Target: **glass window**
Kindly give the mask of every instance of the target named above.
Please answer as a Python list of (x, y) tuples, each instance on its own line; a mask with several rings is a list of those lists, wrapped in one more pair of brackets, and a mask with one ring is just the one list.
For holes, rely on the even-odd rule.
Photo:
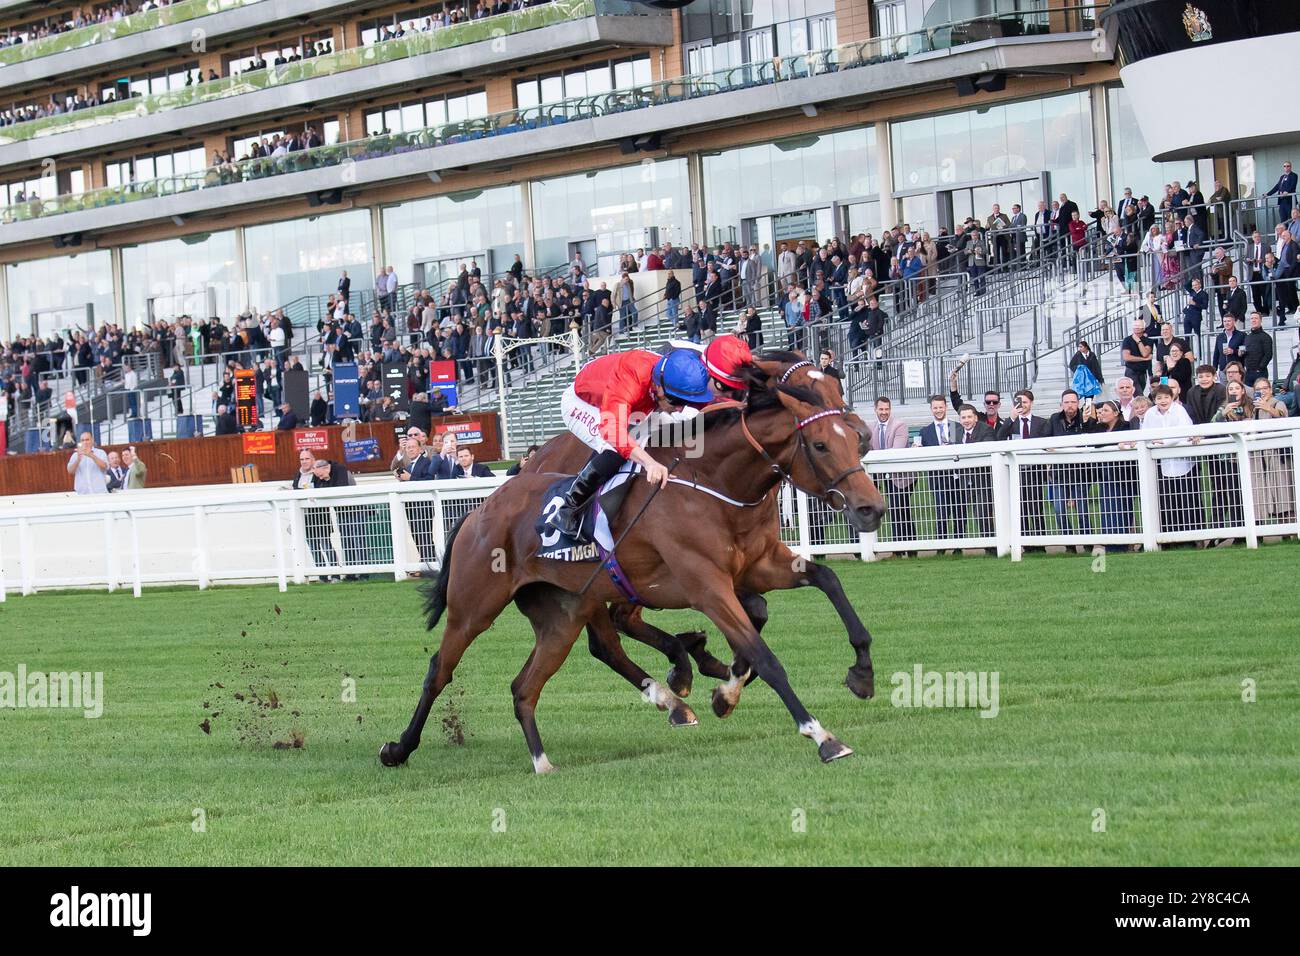
[(508, 268), (515, 254), (523, 255), (523, 209), (519, 186), (506, 186), (414, 200), (383, 209), (383, 227), (387, 258), (403, 281), (410, 281), (415, 263), (487, 251), (491, 256), (491, 264), (478, 262), (484, 272)]
[(907, 32), (906, 27), (906, 5), (905, 0), (878, 0), (873, 5), (873, 12), (874, 22), (873, 35), (879, 37), (899, 35)]
[(118, 321), (114, 305), (111, 259), (109, 250), (99, 250), (6, 265), (10, 335), (16, 337), (37, 331), (43, 334), (70, 329), (86, 329), (87, 305), (91, 306), (95, 325)]
[[(543, 78), (540, 85), (540, 103), (551, 103), (564, 99), (566, 95), (565, 81), (563, 75), (558, 75)], [(580, 75), (577, 80), (581, 88), (569, 91), (568, 95), (576, 96), (585, 95), (585, 83)]]
[[(1150, 161), (1151, 151), (1144, 141), (1140, 126), (1132, 110), (1130, 101), (1123, 87), (1107, 88), (1111, 154), (1111, 197), (1122, 197), (1124, 187), (1132, 188), (1134, 196), (1149, 195), (1154, 205), (1158, 206), (1163, 195), (1163, 185), (1176, 179), (1182, 182), (1194, 177), (1194, 163), (1190, 161), (1159, 163)], [(1209, 189), (1203, 188), (1201, 192), (1208, 197), (1212, 189), (1212, 184)]]
[(537, 105), (541, 102), (539, 92), (539, 83), (535, 80), (516, 81), (515, 88), (515, 98), (516, 106), (521, 109), (529, 108)]
[(894, 182), (895, 190), (905, 190), (936, 185), (938, 178), (935, 138), (935, 121), (933, 117), (926, 117), (893, 124), (891, 132), (893, 144)]
[(341, 269), (348, 269), (358, 282), (362, 276), (374, 274), (369, 210), (349, 210), (333, 214), (317, 215), (248, 227), (245, 231), (246, 274), (250, 277), (249, 307), (263, 309), (275, 308), (307, 295), (316, 296), (335, 289)]
[(212, 306), (221, 317), (235, 315), (255, 302), (269, 308), (259, 296), (249, 296), (249, 289), (240, 284), (234, 230), (124, 247), (122, 251), (123, 289), (126, 323), (131, 326), (157, 318), (175, 318), (186, 313), (197, 319), (207, 317)]

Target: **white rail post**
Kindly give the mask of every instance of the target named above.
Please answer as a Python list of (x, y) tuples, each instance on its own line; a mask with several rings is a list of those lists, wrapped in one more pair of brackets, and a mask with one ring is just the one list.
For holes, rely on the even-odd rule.
[(1158, 468), (1147, 443), (1140, 442), (1138, 446), (1139, 455), (1138, 464), (1139, 494), (1140, 510), (1142, 522), (1142, 546), (1145, 551), (1155, 551), (1159, 549), (1157, 535), (1160, 529), (1159, 487)]
[(286, 540), (282, 524), (282, 510), (279, 501), (272, 501), (271, 506), (272, 530), (272, 545), (275, 552), (278, 590), (282, 592), (287, 591), (286, 556)]
[(812, 561), (808, 499), (804, 492), (795, 489), (795, 501), (799, 548), (802, 557), (809, 561)]
[(306, 583), (307, 549), (304, 515), (300, 501), (295, 498), (290, 503), (290, 517), (292, 534), (294, 571), (293, 575), (294, 583), (299, 584)]
[(199, 590), (206, 590), (210, 585), (207, 536), (206, 529), (206, 515), (203, 505), (196, 505), (193, 510), (195, 543), (194, 564)]
[(112, 593), (116, 589), (117, 577), (115, 566), (116, 553), (113, 544), (113, 530), (114, 514), (110, 511), (106, 511), (103, 516), (105, 571), (105, 575), (108, 593)]
[(998, 557), (1005, 557), (1011, 553), (1012, 543), (1011, 525), (1012, 519), (1010, 485), (1010, 474), (1011, 468), (1008, 455), (1002, 451), (992, 455), (990, 461), (990, 472), (996, 541), (996, 552)]
[(1297, 537), (1300, 538), (1300, 428), (1291, 430), (1292, 455), (1291, 459), (1292, 469), (1292, 502), (1293, 520), (1295, 524)]
[(28, 596), (34, 593), (34, 561), (32, 553), (29, 522), (27, 518), (20, 518), (18, 522), (19, 540), (19, 559), (21, 592), (23, 596)]
[(395, 581), (405, 581), (408, 576), (404, 566), (404, 561), (406, 538), (410, 532), (403, 503), (396, 492), (390, 492), (387, 497), (388, 504), (390, 511), (390, 530), (393, 558), (393, 569)]
[(133, 595), (137, 598), (141, 596), (142, 588), (141, 558), (137, 519), (135, 512), (131, 511), (127, 513), (130, 520), (133, 558)]
[[(4, 564), (3, 559), (3, 549), (0, 547), (0, 603), (5, 603), (7, 599), (5, 580)], [(3, 539), (0, 539), (1, 544)]]
[(1238, 467), (1246, 545), (1251, 549), (1257, 549), (1259, 536), (1256, 520), (1253, 487), (1253, 476), (1251, 472), (1249, 450), (1246, 444), (1246, 434), (1239, 432), (1233, 436)]
[(1008, 549), (1013, 562), (1019, 562), (1023, 556), (1023, 545), (1021, 537), (1021, 464), (1016, 452), (1007, 453), (1008, 466), (1008, 476), (1006, 533), (1008, 541)]

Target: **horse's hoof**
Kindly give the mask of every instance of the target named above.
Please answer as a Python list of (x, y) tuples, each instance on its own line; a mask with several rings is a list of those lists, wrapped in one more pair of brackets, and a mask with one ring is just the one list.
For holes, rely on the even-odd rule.
[(728, 700), (726, 696), (719, 687), (715, 687), (712, 692), (711, 699), (712, 709), (716, 717), (724, 718), (730, 715), (734, 710), (736, 705), (734, 701)]
[(533, 758), (534, 771), (538, 775), (546, 775), (554, 772), (555, 768), (543, 752), (540, 756)]
[(861, 699), (871, 699), (874, 695), (874, 675), (869, 673), (864, 675), (855, 667), (851, 667), (846, 674), (845, 684), (854, 695)]
[(384, 744), (380, 752), (379, 757), (382, 764), (387, 767), (394, 767), (402, 765), (406, 762), (407, 756), (402, 752), (398, 743), (390, 741)]
[(666, 678), (666, 684), (678, 697), (683, 698), (688, 697), (691, 691), (693, 683), (693, 672), (689, 667), (683, 670), (673, 665), (668, 672)]
[(694, 726), (698, 724), (698, 718), (691, 708), (684, 703), (670, 710), (669, 715), (669, 721), (670, 727), (681, 727)]
[(851, 755), (853, 751), (837, 739), (830, 735), (818, 747), (818, 755), (825, 764), (834, 760)]

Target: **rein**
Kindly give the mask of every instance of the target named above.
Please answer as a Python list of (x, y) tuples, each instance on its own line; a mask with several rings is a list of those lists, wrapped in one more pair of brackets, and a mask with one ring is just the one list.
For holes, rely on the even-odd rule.
[[(798, 490), (811, 497), (825, 500), (826, 505), (834, 511), (843, 511), (847, 504), (845, 496), (837, 487), (850, 476), (861, 470), (861, 465), (846, 470), (828, 482), (822, 476), (809, 448), (803, 432), (804, 427), (816, 421), (832, 416), (843, 416), (845, 409), (825, 409), (801, 420), (795, 415), (795, 426), (796, 442), (791, 451), (789, 464), (784, 466), (771, 455), (753, 435), (748, 425), (745, 411), (742, 407), (740, 416), (743, 434), (749, 443), (782, 479)], [(813, 475), (824, 484), (824, 488), (819, 492), (806, 488), (794, 480), (791, 469), (801, 449)], [(793, 372), (800, 368), (813, 366), (813, 362), (805, 360), (789, 367), (778, 379), (778, 384), (784, 384)]]

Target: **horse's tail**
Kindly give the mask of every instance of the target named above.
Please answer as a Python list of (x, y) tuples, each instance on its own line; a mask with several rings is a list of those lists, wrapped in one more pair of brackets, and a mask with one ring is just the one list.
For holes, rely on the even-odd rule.
[(427, 629), (431, 630), (435, 628), (446, 608), (452, 555), (457, 534), (472, 511), (462, 516), (456, 523), (448, 536), (444, 546), (442, 561), (437, 580), (425, 586), (421, 590), (425, 600), (424, 610), (427, 624)]

